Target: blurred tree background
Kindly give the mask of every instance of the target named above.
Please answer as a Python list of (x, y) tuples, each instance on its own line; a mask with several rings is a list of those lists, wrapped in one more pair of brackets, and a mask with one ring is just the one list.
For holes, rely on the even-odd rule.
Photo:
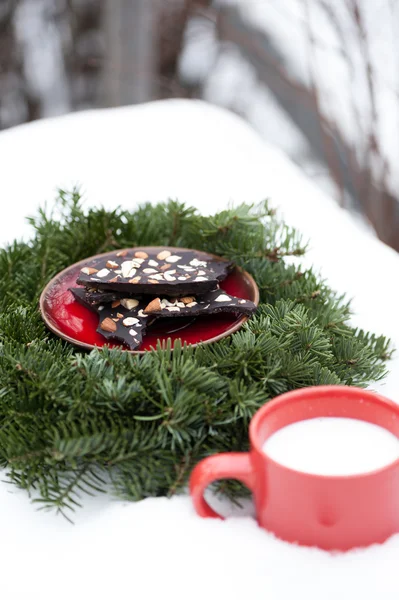
[(187, 21), (194, 12), (209, 5), (207, 0), (77, 0), (0, 0), (0, 130), (42, 117), (54, 116), (81, 109), (126, 104), (168, 97), (190, 97), (194, 93), (181, 84), (177, 72)]
[(243, 116), (263, 137), (283, 150), (332, 197), (359, 217), (362, 225), (371, 226), (382, 240), (399, 251), (399, 70), (398, 66), (399, 1), (394, 0), (0, 0), (0, 130), (36, 119), (84, 109), (125, 105), (165, 98), (200, 98), (225, 107)]

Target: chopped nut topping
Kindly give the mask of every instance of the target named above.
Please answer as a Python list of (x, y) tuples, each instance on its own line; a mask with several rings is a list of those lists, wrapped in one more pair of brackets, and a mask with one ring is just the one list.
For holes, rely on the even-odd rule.
[(117, 329), (117, 326), (114, 321), (110, 318), (107, 317), (101, 322), (100, 327), (103, 331), (114, 333)]
[(133, 265), (133, 263), (130, 259), (129, 261), (124, 261), (121, 266), (122, 274), (123, 277), (126, 278), (130, 276), (132, 277), (134, 276), (134, 272), (131, 276), (130, 273), (134, 268)]
[(114, 261), (110, 260), (106, 262), (106, 267), (110, 269), (116, 269), (120, 266)]
[(107, 269), (105, 268), (97, 272), (97, 277), (103, 278), (107, 276), (108, 275), (110, 271)]
[(197, 260), (199, 259), (195, 258), (190, 261), (190, 265), (194, 266), (195, 267), (207, 267), (207, 262), (205, 261)]
[(195, 301), (195, 297), (189, 296), (188, 297), (184, 297), (179, 300), (186, 305), (187, 305)]
[(170, 256), (171, 256), (171, 252), (167, 250), (162, 250), (164, 251), (159, 252), (157, 256), (158, 259), (160, 260), (164, 260)]
[(81, 272), (87, 275), (91, 275), (99, 272), (98, 271), (98, 270), (94, 268), (90, 267), (83, 267), (81, 270)]
[(156, 298), (150, 302), (146, 307), (143, 312), (148, 314), (154, 312), (161, 310), (161, 303), (160, 298)]
[(224, 294), (220, 294), (214, 301), (217, 302), (228, 302), (232, 299), (230, 297)]
[(174, 263), (180, 260), (181, 260), (182, 257), (181, 256), (173, 255), (172, 256), (168, 256), (168, 262), (170, 263)]
[(129, 327), (138, 323), (139, 323), (139, 319), (132, 317), (128, 317), (123, 320), (123, 325), (127, 327)]
[(139, 302), (137, 299), (129, 298), (125, 298), (120, 300), (120, 304), (125, 308), (128, 310), (132, 310), (134, 308), (138, 306)]

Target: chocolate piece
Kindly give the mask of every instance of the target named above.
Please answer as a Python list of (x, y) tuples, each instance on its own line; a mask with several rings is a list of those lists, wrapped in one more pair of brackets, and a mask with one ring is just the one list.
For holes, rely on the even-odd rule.
[[(94, 305), (87, 302), (87, 293), (85, 289), (81, 288), (71, 288), (70, 290), (78, 302), (99, 315), (99, 324), (96, 331), (108, 340), (120, 342), (131, 350), (137, 349), (141, 343), (147, 327), (148, 321), (153, 321), (153, 319), (143, 313), (143, 309), (149, 303), (146, 301), (137, 302), (136, 306), (130, 309), (123, 305), (128, 303), (118, 301), (114, 307), (112, 304)], [(132, 299), (126, 299), (131, 301)]]
[(174, 254), (169, 250), (160, 248), (150, 254), (141, 250), (124, 250), (112, 253), (106, 257), (95, 258), (82, 267), (77, 282), (78, 284), (99, 289), (138, 295), (155, 293), (155, 285), (157, 295), (161, 294), (174, 296), (192, 294), (203, 294), (216, 288), (219, 282), (225, 278), (233, 266), (231, 262), (198, 252), (189, 250), (176, 250)]
[(115, 300), (108, 304), (94, 305), (90, 300), (90, 292), (82, 288), (70, 288), (77, 301), (99, 315), (100, 321), (97, 331), (107, 339), (120, 342), (132, 350), (136, 349), (141, 343), (147, 328), (155, 319), (175, 317), (192, 317), (222, 313), (235, 313), (250, 316), (258, 309), (255, 304), (249, 300), (235, 297), (220, 289), (214, 290), (201, 297), (187, 296), (168, 298), (161, 297), (142, 299), (124, 298)]
[(249, 316), (255, 313), (257, 306), (249, 300), (235, 297), (222, 290), (218, 289), (205, 294), (200, 298), (189, 298), (187, 297), (170, 299), (159, 297), (152, 300), (144, 309), (144, 314), (149, 314), (155, 317), (181, 317), (207, 315), (222, 313), (233, 313), (244, 314)]
[(91, 306), (95, 307), (97, 305), (108, 303), (125, 298), (126, 294), (122, 292), (115, 292), (104, 290), (98, 290), (94, 288), (85, 288), (87, 289), (79, 288), (75, 288), (84, 291), (84, 298), (85, 302)]

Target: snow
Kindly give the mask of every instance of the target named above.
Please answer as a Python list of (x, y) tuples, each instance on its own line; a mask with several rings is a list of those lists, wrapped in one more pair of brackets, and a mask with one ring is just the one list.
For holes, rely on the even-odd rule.
[[(257, 201), (269, 196), (289, 223), (298, 227), (311, 242), (307, 262), (319, 266), (333, 287), (353, 297), (354, 321), (365, 328), (388, 334), (399, 347), (399, 321), (397, 314), (399, 256), (358, 225), (349, 214), (339, 208), (280, 151), (265, 142), (237, 116), (203, 102), (175, 100), (105, 111), (93, 111), (37, 122), (0, 133), (0, 196), (4, 215), (0, 222), (0, 243), (30, 233), (23, 217), (36, 211), (38, 205), (52, 201), (56, 187), (80, 183), (87, 194), (87, 205), (134, 206), (137, 202), (162, 200), (173, 196), (197, 206), (204, 214), (220, 209), (230, 202)], [(0, 482), (1, 579), (0, 588), (6, 600), (35, 599), (107, 598), (195, 600), (206, 596), (210, 598), (289, 600), (296, 598), (341, 600), (398, 600), (399, 582), (395, 571), (399, 558), (399, 535), (378, 546), (339, 555), (329, 554), (314, 548), (302, 548), (282, 542), (263, 530), (249, 517), (232, 518), (222, 522), (197, 518), (187, 497), (148, 500), (130, 505), (106, 497), (84, 498), (84, 508), (75, 515), (75, 526), (52, 514), (36, 511), (25, 493)], [(394, 360), (386, 382), (373, 387), (399, 403), (399, 359)], [(223, 512), (237, 513), (223, 503)], [(244, 514), (251, 514), (252, 508), (246, 503)]]

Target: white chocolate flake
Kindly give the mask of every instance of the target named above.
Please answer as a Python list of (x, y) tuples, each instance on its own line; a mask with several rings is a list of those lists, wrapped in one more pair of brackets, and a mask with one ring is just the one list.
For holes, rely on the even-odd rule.
[(216, 302), (227, 302), (231, 301), (231, 298), (228, 296), (224, 294), (222, 294), (213, 300)]
[(151, 267), (155, 267), (158, 266), (158, 262), (152, 259), (148, 261), (148, 265)]
[(157, 270), (152, 268), (145, 268), (144, 270), (143, 268), (143, 273), (150, 274), (157, 273)]
[(193, 280), (196, 281), (208, 281), (208, 279), (206, 277), (198, 276)]
[(167, 258), (168, 263), (174, 263), (179, 261), (183, 257), (175, 255), (168, 256), (168, 260)]

